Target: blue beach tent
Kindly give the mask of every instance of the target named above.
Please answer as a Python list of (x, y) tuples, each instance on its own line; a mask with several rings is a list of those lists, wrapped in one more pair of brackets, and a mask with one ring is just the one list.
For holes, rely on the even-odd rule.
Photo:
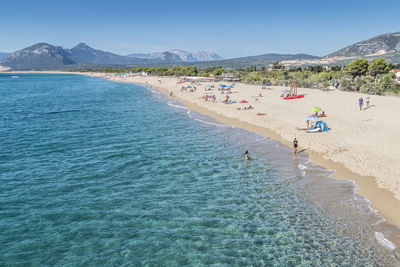
[(315, 125), (312, 129), (320, 128), (320, 132), (329, 131), (330, 129), (324, 121), (317, 121)]

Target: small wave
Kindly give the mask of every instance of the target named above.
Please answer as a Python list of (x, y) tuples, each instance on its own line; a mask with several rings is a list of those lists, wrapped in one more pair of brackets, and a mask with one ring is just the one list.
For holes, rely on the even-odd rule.
[(41, 114), (45, 114), (49, 115), (54, 114), (65, 113), (80, 112), (85, 110), (77, 109), (75, 110), (66, 110), (54, 111), (44, 112)]
[(229, 125), (215, 123), (206, 121), (199, 119), (193, 119), (195, 120), (205, 124), (211, 125), (219, 127), (233, 127)]
[(304, 170), (308, 168), (308, 167), (302, 164), (298, 164), (298, 168), (301, 170)]
[(375, 232), (375, 236), (378, 242), (379, 243), (384, 246), (390, 248), (388, 249), (395, 250), (396, 248), (396, 247), (392, 242), (385, 238), (383, 234), (379, 232)]
[(152, 93), (156, 95), (164, 95), (160, 92), (155, 90), (151, 90)]
[(187, 111), (187, 107), (179, 105), (171, 104), (173, 103), (168, 103), (169, 106), (181, 109), (186, 109)]

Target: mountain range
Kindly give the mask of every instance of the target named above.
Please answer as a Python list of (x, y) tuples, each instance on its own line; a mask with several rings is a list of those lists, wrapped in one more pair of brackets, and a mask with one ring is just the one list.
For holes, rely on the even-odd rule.
[(224, 58), (214, 53), (203, 51), (201, 51), (189, 52), (181, 50), (175, 49), (174, 50), (164, 51), (166, 52), (146, 53), (140, 53), (130, 54), (126, 56), (147, 59), (162, 59), (167, 56), (166, 55), (168, 52), (177, 56), (176, 61), (192, 62), (207, 61), (219, 60), (223, 60)]
[(89, 46), (84, 43), (80, 43), (71, 49), (65, 49), (60, 46), (56, 46), (46, 43), (39, 43), (11, 53), (8, 57), (0, 61), (0, 66), (15, 70), (41, 70), (64, 69), (78, 69), (114, 67), (124, 67), (147, 66), (152, 67), (156, 66), (161, 67), (181, 66), (192, 65), (199, 67), (213, 66), (232, 67), (244, 67), (252, 65), (260, 66), (270, 64), (276, 61), (286, 60), (309, 59), (315, 59), (319, 57), (303, 54), (289, 55), (291, 54), (268, 54), (230, 59), (224, 59), (220, 56), (216, 54), (203, 51), (197, 51), (192, 53), (185, 51), (176, 49), (163, 52), (147, 54), (131, 54), (128, 56), (123, 56), (95, 49)]
[(202, 51), (190, 52), (176, 49), (163, 52), (153, 53), (137, 53), (124, 56), (92, 48), (84, 43), (80, 43), (71, 49), (65, 49), (61, 47), (45, 43), (39, 43), (17, 51), (11, 54), (5, 53), (0, 53), (0, 68), (7, 68), (15, 70), (33, 70), (69, 69), (90, 68), (119, 67), (133, 67), (137, 66), (160, 67), (182, 66), (193, 65), (197, 67), (219, 66), (229, 68), (240, 68), (252, 66), (265, 66), (277, 61), (279, 61), (287, 66), (328, 65), (343, 65), (358, 58), (363, 57), (370, 60), (380, 57), (384, 58), (391, 63), (400, 63), (400, 32), (380, 35), (348, 46), (326, 56), (320, 57), (304, 54), (267, 54), (229, 59), (224, 59), (216, 54)]
[(191, 62), (220, 59), (223, 58), (215, 54), (202, 51), (198, 51), (194, 53), (190, 53), (182, 50), (174, 50), (151, 54), (138, 54), (138, 56), (124, 56), (92, 48), (85, 43), (81, 43), (70, 49), (65, 49), (60, 46), (56, 46), (46, 43), (39, 43), (9, 54), (4, 54), (4, 58), (0, 61), (0, 65), (16, 70), (26, 70), (35, 69), (39, 70), (46, 69), (75, 68), (82, 66), (121, 65), (131, 65), (154, 64), (168, 63)]
[(11, 53), (7, 58), (0, 61), (0, 65), (16, 70), (24, 70), (35, 69), (39, 70), (46, 69), (56, 69), (85, 64), (93, 65), (100, 64), (114, 64), (118, 65), (125, 64), (144, 63), (146, 60), (127, 57), (100, 50), (94, 49), (84, 43), (80, 43), (71, 49), (65, 49), (60, 46), (56, 46), (46, 43), (39, 43)]

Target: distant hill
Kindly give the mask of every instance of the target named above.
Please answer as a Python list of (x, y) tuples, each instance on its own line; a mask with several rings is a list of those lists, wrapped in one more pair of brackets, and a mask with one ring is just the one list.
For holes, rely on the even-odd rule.
[(51, 45), (47, 43), (39, 43), (17, 51), (6, 58), (0, 61), (0, 66), (4, 66), (16, 70), (45, 70), (69, 68), (80, 68), (81, 65), (89, 66), (104, 65), (121, 65), (144, 64), (149, 62), (148, 60), (122, 56), (108, 52), (91, 48), (91, 47), (83, 43), (81, 43), (71, 49), (65, 49), (59, 46)]
[(52, 69), (59, 68), (78, 63), (69, 58), (69, 54), (60, 46), (55, 46), (45, 43), (38, 43), (13, 53), (8, 57), (0, 62), (0, 66), (1, 65), (17, 70), (38, 69)]
[(288, 66), (296, 66), (319, 65), (345, 65), (359, 58), (365, 58), (370, 61), (377, 58), (384, 58), (387, 62), (394, 63), (400, 63), (400, 31), (395, 33), (389, 33), (380, 35), (345, 47), (339, 50), (319, 59), (309, 60), (290, 60), (282, 62), (284, 64)]
[[(319, 57), (306, 54), (277, 54), (272, 53), (254, 56), (241, 57), (229, 59), (224, 59), (216, 54), (203, 51), (190, 52), (176, 49), (168, 51), (155, 53), (141, 53), (124, 56), (92, 48), (84, 43), (81, 43), (70, 49), (65, 49), (59, 46), (55, 46), (45, 43), (40, 43), (15, 52), (0, 61), (0, 66), (17, 70), (27, 70), (34, 69), (41, 70), (45, 69), (49, 70), (54, 69), (78, 69), (115, 67), (120, 68), (140, 67), (144, 66), (149, 67), (162, 67), (185, 66), (192, 65), (200, 68), (214, 66), (219, 66), (232, 69), (239, 68), (246, 68), (252, 66), (267, 66), (277, 61), (281, 62), (287, 66), (330, 65), (344, 65), (356, 59), (362, 57), (371, 60), (381, 57), (385, 58), (389, 63), (400, 63), (400, 32), (380, 35), (354, 44), (341, 49), (324, 57)], [(8, 56), (1, 53), (0, 56)]]
[(6, 58), (11, 54), (9, 53), (8, 53), (0, 52), (0, 61), (5, 58)]
[(185, 62), (193, 62), (206, 61), (221, 60), (224, 58), (214, 53), (203, 51), (188, 52), (183, 50), (175, 49), (174, 50), (164, 51), (166, 52), (146, 53), (140, 53), (130, 54), (127, 56), (132, 57), (147, 59), (152, 59), (154, 63), (155, 62), (160, 61), (165, 61), (165, 53), (169, 53), (167, 58), (168, 58), (167, 62), (172, 62), (172, 60), (170, 60), (174, 57), (170, 54), (173, 54), (177, 56), (175, 61), (178, 62), (182, 61)]
[(84, 43), (80, 43), (74, 47), (70, 49), (65, 49), (69, 54), (69, 58), (78, 63), (87, 64), (131, 64), (138, 63), (137, 59), (125, 56), (121, 56), (116, 54), (95, 49), (91, 47)]
[(162, 54), (160, 53), (134, 53), (126, 55), (129, 57), (145, 59), (154, 59), (160, 56)]
[(224, 59), (223, 57), (218, 55), (218, 54), (199, 50), (192, 53), (192, 56), (198, 61), (209, 61), (218, 60), (222, 60)]
[(181, 50), (173, 50), (160, 53), (146, 54), (135, 54), (128, 56), (123, 56), (93, 48), (84, 43), (80, 43), (71, 49), (65, 49), (59, 46), (55, 46), (47, 43), (39, 43), (10, 54), (5, 54), (3, 60), (0, 59), (0, 66), (7, 67), (16, 70), (42, 70), (61, 69), (65, 68), (72, 69), (80, 69), (84, 66), (90, 68), (90, 66), (94, 68), (112, 66), (128, 67), (148, 65), (159, 65), (175, 63), (178, 64), (184, 62), (195, 62), (213, 59), (217, 59), (222, 58), (215, 54), (202, 51), (198, 51), (191, 53)]
[(252, 66), (264, 66), (269, 65), (277, 61), (291, 60), (312, 59), (318, 59), (319, 57), (311, 55), (305, 54), (284, 54), (270, 53), (256, 56), (240, 57), (231, 59), (227, 59), (215, 61), (196, 62), (194, 65), (200, 67), (215, 66), (219, 66), (229, 68), (244, 68)]
[(400, 32), (395, 33), (389, 33), (377, 36), (348, 46), (335, 52), (328, 55), (325, 57), (352, 57), (356, 56), (357, 57), (366, 56), (383, 55), (389, 53), (400, 53)]
[(183, 60), (177, 55), (173, 53), (169, 52), (163, 52), (160, 56), (159, 58), (152, 60), (155, 61), (160, 60), (164, 62), (179, 62)]

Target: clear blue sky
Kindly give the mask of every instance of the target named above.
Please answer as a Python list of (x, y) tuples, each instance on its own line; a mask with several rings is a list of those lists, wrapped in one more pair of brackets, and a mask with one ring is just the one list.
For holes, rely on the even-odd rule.
[(24, 0), (1, 0), (0, 5), (0, 52), (11, 52), (39, 42), (44, 42), (69, 48), (80, 42), (84, 42), (95, 48), (120, 54), (126, 54), (138, 52), (153, 52), (176, 48), (190, 51), (203, 50), (215, 52), (227, 58), (268, 53), (305, 53), (322, 56), (348, 45), (380, 34), (400, 31), (400, 2), (396, 0), (373, 1), (369, 0), (295, 0), (277, 1), (245, 0), (241, 1), (215, 0), (190, 1), (160, 0), (123, 1), (83, 0), (79, 1), (67, 0)]

